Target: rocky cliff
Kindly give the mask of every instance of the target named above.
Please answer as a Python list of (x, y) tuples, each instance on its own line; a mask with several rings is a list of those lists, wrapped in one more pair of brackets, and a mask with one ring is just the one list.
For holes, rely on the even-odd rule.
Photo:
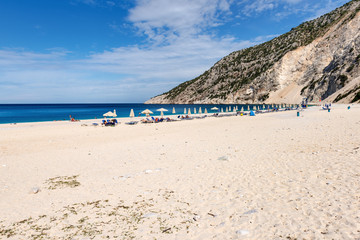
[(360, 101), (360, 0), (354, 0), (339, 8), (314, 20), (303, 23), (289, 32), (260, 45), (234, 52), (223, 58), (207, 71), (195, 79), (185, 82), (165, 93), (150, 99), (146, 103), (249, 103), (299, 103), (305, 96), (311, 101), (328, 101), (344, 103)]

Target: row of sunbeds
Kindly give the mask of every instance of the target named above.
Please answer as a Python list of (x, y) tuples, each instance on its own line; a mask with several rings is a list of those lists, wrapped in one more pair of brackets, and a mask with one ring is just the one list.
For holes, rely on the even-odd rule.
[[(250, 113), (244, 112), (239, 112), (241, 111), (237, 112), (225, 113), (218, 114), (220, 113), (216, 113), (209, 115), (196, 116), (182, 115), (178, 115), (177, 119), (172, 119), (168, 117), (166, 118), (161, 118), (149, 117), (145, 119), (143, 119), (139, 121), (133, 121), (125, 122), (125, 124), (130, 125), (135, 125), (140, 122), (145, 124), (150, 123), (171, 122), (184, 120), (203, 119), (207, 117), (224, 117), (242, 115), (247, 115), (254, 111), (250, 111)], [(285, 108), (287, 109), (278, 110), (280, 109), (259, 110), (255, 111), (254, 113), (258, 114), (259, 113), (263, 113), (277, 111), (282, 111), (293, 110), (295, 109)], [(114, 126), (117, 124), (119, 124), (116, 119), (111, 119), (113, 120), (103, 120), (103, 121), (102, 125), (107, 126)]]

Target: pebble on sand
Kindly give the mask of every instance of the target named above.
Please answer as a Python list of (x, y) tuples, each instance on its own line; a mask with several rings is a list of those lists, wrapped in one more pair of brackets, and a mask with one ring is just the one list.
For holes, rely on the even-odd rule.
[(38, 187), (34, 187), (30, 190), (30, 194), (36, 194), (40, 192), (40, 188)]
[(237, 229), (236, 234), (243, 235), (248, 235), (249, 233), (249, 231), (245, 230), (238, 230)]
[(216, 160), (223, 161), (229, 161), (229, 157), (227, 156), (222, 156), (220, 157)]

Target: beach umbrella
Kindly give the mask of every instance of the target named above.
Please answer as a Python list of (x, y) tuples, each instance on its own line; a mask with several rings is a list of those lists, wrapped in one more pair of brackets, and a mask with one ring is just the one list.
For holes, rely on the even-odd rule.
[(192, 109), (188, 108), (188, 115), (191, 115), (191, 110)]
[(200, 106), (199, 109), (198, 113), (201, 114), (202, 114), (202, 110)]
[(176, 113), (175, 108), (176, 107), (173, 107), (172, 114), (175, 114)]
[(233, 112), (237, 112), (237, 110), (235, 106), (233, 109)]
[(116, 111), (114, 108), (114, 112), (112, 112), (110, 111), (102, 115), (105, 117), (116, 117), (117, 115), (116, 116)]
[(241, 110), (242, 113), (244, 111), (244, 107), (242, 107)]
[(148, 109), (145, 110), (140, 113), (145, 114), (147, 115), (145, 116), (149, 116), (149, 115), (154, 113)]
[(265, 110), (265, 108), (266, 108), (264, 104), (263, 105), (263, 110)]
[(102, 115), (105, 117), (112, 117), (113, 116), (113, 112), (110, 111), (104, 114)]
[(194, 114), (198, 113), (197, 112), (195, 107), (194, 110)]
[(207, 114), (208, 112), (206, 107), (204, 113)]
[(211, 110), (215, 110), (215, 111), (220, 109), (216, 108), (218, 107), (215, 107), (211, 108)]
[(184, 110), (184, 114), (187, 114), (187, 111), (185, 107)]
[(159, 108), (161, 109), (157, 109), (156, 111), (160, 111), (161, 113), (161, 117), (165, 116), (164, 115), (163, 113), (164, 111), (168, 111), (168, 110), (164, 108)]
[(134, 110), (132, 108), (130, 112), (130, 117), (135, 117)]
[(221, 108), (221, 112), (223, 112), (223, 108)]

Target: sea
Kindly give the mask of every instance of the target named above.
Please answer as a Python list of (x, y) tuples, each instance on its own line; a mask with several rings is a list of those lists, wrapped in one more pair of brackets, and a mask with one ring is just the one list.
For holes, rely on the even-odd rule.
[[(144, 114), (139, 115), (143, 110), (148, 109), (154, 113), (153, 116), (159, 116), (160, 112), (156, 109), (164, 108), (168, 110), (164, 112), (164, 116), (176, 115), (180, 115), (184, 114), (184, 109), (190, 109), (192, 114), (196, 108), (197, 113), (201, 106), (203, 113), (206, 107), (209, 114), (223, 110), (225, 112), (227, 108), (231, 107), (231, 111), (236, 105), (240, 111), (243, 106), (246, 110), (249, 105), (237, 104), (222, 105), (210, 104), (154, 104), (132, 103), (98, 103), (100, 104), (92, 103), (90, 104), (0, 104), (0, 124), (9, 123), (39, 122), (50, 121), (57, 121), (70, 120), (70, 116), (78, 120), (91, 119), (103, 119), (103, 115), (107, 112), (116, 110), (117, 118), (122, 118), (129, 117), (131, 109), (133, 109), (136, 116), (144, 116)], [(250, 107), (257, 106), (261, 108), (264, 105), (250, 105)], [(220, 108), (218, 110), (210, 110), (214, 107)], [(175, 114), (171, 113), (175, 107)]]

